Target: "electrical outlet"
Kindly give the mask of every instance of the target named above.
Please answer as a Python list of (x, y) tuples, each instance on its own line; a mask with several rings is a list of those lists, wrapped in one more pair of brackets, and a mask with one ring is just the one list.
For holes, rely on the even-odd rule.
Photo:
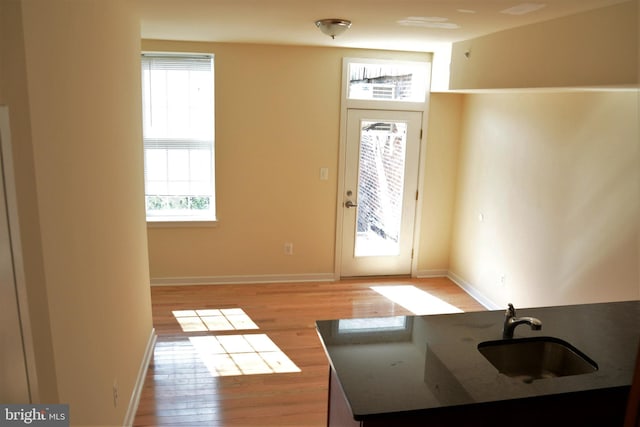
[(293, 243), (292, 243), (289, 242), (284, 244), (284, 253), (287, 255), (293, 255)]
[(119, 388), (118, 384), (117, 379), (114, 379), (112, 393), (113, 391), (113, 403), (114, 407), (117, 407), (118, 406), (119, 394)]
[(320, 169), (320, 180), (328, 180), (329, 178), (329, 170), (327, 167), (323, 167), (321, 168)]

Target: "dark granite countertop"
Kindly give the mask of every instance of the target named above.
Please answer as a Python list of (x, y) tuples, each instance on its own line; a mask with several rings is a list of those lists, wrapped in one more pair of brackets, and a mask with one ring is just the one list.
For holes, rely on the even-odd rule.
[[(335, 371), (356, 419), (364, 419), (378, 415), (525, 398), (582, 391), (630, 386), (640, 337), (640, 301), (634, 301), (523, 309), (517, 309), (517, 317), (532, 316), (542, 320), (542, 331), (533, 331), (526, 325), (519, 325), (515, 331), (514, 338), (549, 336), (565, 340), (583, 352), (597, 363), (599, 369), (594, 373), (535, 380), (528, 383), (501, 374), (476, 349), (481, 342), (501, 339), (504, 311), (494, 311), (422, 316), (404, 316), (395, 318), (395, 325), (386, 327), (382, 325), (363, 329), (345, 329), (343, 320), (317, 321), (317, 328), (328, 355), (332, 367)], [(365, 325), (374, 323), (369, 319), (360, 323)]]

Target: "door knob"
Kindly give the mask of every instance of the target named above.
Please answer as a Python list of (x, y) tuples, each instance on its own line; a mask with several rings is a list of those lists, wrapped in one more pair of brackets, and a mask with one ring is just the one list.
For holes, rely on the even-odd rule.
[(350, 200), (347, 200), (344, 204), (345, 207), (348, 208), (357, 207), (358, 205), (354, 203)]

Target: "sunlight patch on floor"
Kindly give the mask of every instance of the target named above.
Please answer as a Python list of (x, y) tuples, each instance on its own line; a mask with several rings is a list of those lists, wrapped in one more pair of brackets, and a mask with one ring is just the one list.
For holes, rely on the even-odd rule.
[[(234, 335), (210, 335), (189, 337), (189, 341), (207, 368), (214, 377), (245, 375), (302, 372), (277, 345), (265, 334), (236, 334)], [(259, 329), (255, 322), (240, 308), (210, 309), (176, 310), (171, 312), (184, 332), (222, 332)]]
[(408, 310), (417, 315), (441, 314), (454, 313), (461, 313), (462, 310), (434, 296), (423, 290), (411, 285), (405, 285), (395, 286), (372, 286), (371, 289), (375, 291)]
[(239, 308), (234, 308), (230, 309), (211, 309), (189, 310), (177, 310), (171, 311), (180, 325), (184, 332), (222, 331), (237, 330), (250, 330), (259, 328), (243, 310)]
[(246, 334), (244, 335), (205, 336), (190, 337), (189, 339), (213, 377), (264, 374), (301, 372), (300, 368), (295, 365), (266, 334)]

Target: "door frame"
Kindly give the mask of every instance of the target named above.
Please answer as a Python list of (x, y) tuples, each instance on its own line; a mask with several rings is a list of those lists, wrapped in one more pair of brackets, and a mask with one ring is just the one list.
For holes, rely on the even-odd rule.
[(16, 300), (21, 331), (22, 347), (27, 378), (27, 391), (29, 402), (22, 402), (27, 403), (37, 402), (40, 398), (39, 394), (33, 333), (30, 319), (25, 272), (21, 239), (16, 186), (10, 123), (9, 106), (0, 104), (0, 144), (1, 156), (0, 160), (3, 172), (4, 184), (4, 194), (6, 205), (13, 270), (14, 282), (16, 293)]
[[(418, 112), (422, 113), (422, 127), (420, 139), (418, 174), (418, 197), (416, 203), (415, 221), (413, 233), (413, 253), (410, 276), (417, 277), (421, 226), (424, 182), (426, 159), (426, 139), (428, 123), (428, 115), (430, 95), (431, 67), (431, 60), (421, 59), (428, 64), (427, 88), (424, 102), (373, 101), (353, 100), (347, 99), (348, 85), (348, 64), (353, 61), (364, 61), (373, 62), (377, 60), (369, 58), (365, 59), (343, 58), (342, 71), (341, 98), (339, 133), (339, 150), (336, 199), (336, 232), (334, 244), (334, 280), (339, 280), (341, 276), (343, 229), (343, 217), (345, 210), (343, 206), (343, 191), (345, 184), (346, 154), (347, 144), (347, 122), (348, 110), (352, 109), (365, 110), (404, 111)], [(406, 62), (401, 59), (396, 62)]]
[[(344, 203), (347, 199), (358, 204), (355, 209), (344, 208), (343, 217), (343, 232), (341, 270), (341, 277), (378, 276), (405, 276), (411, 273), (412, 253), (414, 246), (414, 237), (415, 217), (417, 210), (417, 201), (420, 141), (420, 131), (422, 127), (422, 112), (391, 110), (371, 110), (349, 109), (347, 121), (346, 169), (344, 169), (345, 185), (343, 191)], [(405, 144), (401, 194), (400, 217), (396, 218), (398, 228), (397, 254), (372, 253), (356, 255), (355, 249), (369, 238), (370, 231), (359, 230), (361, 217), (367, 204), (367, 199), (360, 186), (363, 165), (361, 156), (363, 144), (363, 121), (369, 123), (396, 123), (407, 126), (403, 135)], [(346, 190), (356, 193), (349, 197)], [(389, 151), (395, 151), (396, 142), (392, 142), (394, 149)], [(388, 132), (387, 137), (394, 138)], [(367, 250), (362, 246), (361, 251)], [(392, 179), (391, 175), (385, 178)], [(390, 241), (385, 244), (392, 245)]]

